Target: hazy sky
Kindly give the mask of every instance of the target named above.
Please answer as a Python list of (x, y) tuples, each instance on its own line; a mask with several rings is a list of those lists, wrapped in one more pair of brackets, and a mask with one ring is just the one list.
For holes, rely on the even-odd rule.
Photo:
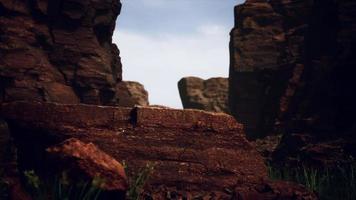
[(113, 39), (120, 49), (123, 66), (123, 79), (137, 81), (143, 84), (149, 93), (150, 104), (155, 104), (164, 105), (175, 108), (180, 108), (182, 107), (177, 86), (177, 82), (183, 77), (188, 76), (197, 76), (205, 79), (212, 77), (227, 77), (229, 65), (229, 53), (228, 49), (229, 37), (229, 33), (233, 26), (233, 7), (244, 0), (120, 0), (123, 4), (122, 10), (117, 22), (117, 25)]

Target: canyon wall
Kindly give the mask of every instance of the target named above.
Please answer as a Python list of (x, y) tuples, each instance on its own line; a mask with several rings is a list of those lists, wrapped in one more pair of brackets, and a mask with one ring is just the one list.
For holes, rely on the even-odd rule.
[(120, 14), (121, 6), (120, 1), (114, 0), (97, 1), (63, 0), (44, 1), (40, 0), (0, 0), (0, 58), (0, 102), (6, 102), (20, 100), (57, 102), (64, 103), (109, 104), (116, 104), (116, 86), (121, 80), (122, 67), (117, 46), (111, 42), (117, 16)]
[(356, 51), (355, 47), (356, 41), (356, 2), (351, 0), (339, 0), (337, 1), (325, 0), (314, 1), (311, 10), (311, 15), (309, 20), (304, 43), (304, 68), (298, 76), (299, 78), (289, 82), (288, 86), (282, 100), (281, 113), (280, 118), (286, 133), (282, 139), (281, 144), (275, 154), (275, 159), (284, 162), (298, 158), (318, 164), (335, 164), (343, 162), (351, 162), (356, 155), (356, 119), (355, 115), (356, 111), (356, 80), (353, 76), (356, 72)]
[(350, 131), (355, 119), (351, 114), (355, 112), (355, 95), (354, 91), (356, 86), (355, 82), (351, 75), (355, 72), (355, 57), (355, 50), (352, 46), (356, 43), (354, 36), (355, 30), (355, 5), (354, 1), (308, 0), (303, 1), (269, 0), (248, 0), (243, 4), (235, 7), (235, 26), (231, 32), (230, 53), (229, 101), (231, 113), (241, 122), (245, 125), (246, 133), (252, 138), (261, 137), (276, 132), (276, 128), (282, 127), (282, 131), (294, 132), (293, 127), (306, 132), (306, 126), (313, 129), (313, 132), (339, 134)]
[[(317, 199), (315, 195), (299, 185), (281, 181), (270, 181), (267, 176), (267, 168), (262, 158), (250, 142), (246, 138), (241, 125), (233, 117), (223, 113), (217, 113), (195, 110), (180, 110), (163, 108), (143, 107), (130, 108), (88, 105), (71, 105), (47, 103), (14, 102), (16, 103), (3, 103), (0, 107), (0, 114), (8, 121), (10, 130), (18, 147), (18, 159), (20, 171), (35, 169), (42, 177), (46, 174), (53, 176), (52, 169), (60, 167), (68, 170), (79, 169), (75, 176), (85, 172), (90, 175), (101, 174), (117, 192), (122, 193), (122, 188), (126, 188), (125, 179), (121, 168), (116, 161), (124, 161), (127, 166), (128, 177), (135, 177), (149, 164), (154, 166), (149, 178), (144, 186), (144, 190), (140, 199), (193, 199), (198, 196), (202, 199), (241, 199), (252, 200), (259, 199), (263, 200), (272, 199)], [(54, 164), (52, 156), (56, 157)]]
[(276, 0), (272, 1), (258, 0), (248, 0), (243, 4), (235, 7), (235, 26), (231, 32), (230, 50), (229, 103), (231, 112), (238, 120), (244, 124), (247, 134), (252, 138), (264, 136), (272, 132), (279, 112), (280, 104), (280, 100), (285, 91), (289, 81), (293, 74), (304, 67), (303, 58), (303, 46), (306, 30), (311, 1), (290, 1)]

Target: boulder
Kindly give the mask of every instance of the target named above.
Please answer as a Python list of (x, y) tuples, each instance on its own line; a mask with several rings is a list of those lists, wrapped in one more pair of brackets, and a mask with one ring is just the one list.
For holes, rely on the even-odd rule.
[(183, 106), (185, 108), (206, 110), (207, 111), (220, 112), (229, 113), (228, 104), (228, 78), (211, 78), (206, 80), (196, 77), (186, 77), (181, 79), (178, 83), (178, 87)]
[[(64, 141), (69, 138), (75, 138), (87, 143), (93, 143), (104, 152), (119, 161), (126, 161), (128, 168), (128, 176), (132, 176), (149, 163), (154, 164), (154, 171), (145, 186), (145, 194), (150, 196), (161, 197), (168, 194), (201, 195), (205, 197), (211, 195), (230, 198), (237, 193), (242, 193), (250, 190), (256, 192), (254, 188), (265, 184), (267, 180), (267, 170), (262, 158), (252, 145), (247, 140), (242, 130), (242, 126), (236, 122), (234, 118), (226, 114), (194, 110), (179, 110), (163, 108), (145, 107), (126, 108), (84, 105), (68, 105), (49, 103), (36, 103), (16, 102), (2, 105), (0, 113), (8, 121), (11, 132), (15, 138), (18, 149), (18, 158), (20, 170), (33, 169), (43, 172), (43, 161), (45, 157), (45, 149)], [(73, 152), (80, 151), (75, 148), (71, 148)], [(91, 157), (84, 150), (83, 155)]]
[(117, 84), (117, 93), (116, 93), (118, 100), (118, 106), (128, 107), (139, 106), (147, 106), (149, 105), (148, 94), (143, 85), (137, 82), (131, 81), (123, 81)]
[[(49, 167), (50, 171), (57, 171), (57, 175), (65, 171), (72, 181), (78, 182), (82, 181), (89, 182), (97, 179), (99, 182), (97, 186), (101, 189), (101, 199), (124, 199), (128, 188), (128, 181), (123, 166), (113, 158), (99, 149), (92, 143), (84, 143), (77, 139), (71, 138), (59, 144), (46, 149), (49, 159), (47, 159), (46, 163)], [(105, 198), (102, 198), (104, 194)]]

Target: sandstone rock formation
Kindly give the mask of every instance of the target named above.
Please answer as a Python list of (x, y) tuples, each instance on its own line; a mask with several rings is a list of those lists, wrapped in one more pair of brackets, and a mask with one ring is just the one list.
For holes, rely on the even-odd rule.
[(0, 0), (0, 102), (7, 102), (17, 100), (31, 100), (67, 103), (116, 104), (116, 86), (121, 80), (121, 65), (118, 48), (111, 41), (116, 19), (120, 12), (121, 4), (119, 0), (108, 0), (102, 1), (92, 0), (88, 1), (68, 0), (45, 1), (41, 0), (28, 1), (10, 0)]
[[(276, 127), (284, 133), (280, 146), (274, 156), (283, 163), (288, 160), (304, 159), (309, 160), (318, 165), (331, 162), (328, 157), (341, 158), (356, 155), (356, 149), (352, 147), (355, 142), (356, 128), (355, 107), (356, 94), (352, 91), (356, 90), (356, 81), (352, 76), (356, 71), (355, 49), (351, 47), (356, 43), (354, 36), (356, 32), (356, 3), (351, 0), (342, 1), (320, 0), (313, 1), (257, 0), (249, 0), (235, 8), (235, 26), (231, 33), (231, 40), (230, 45), (231, 59), (229, 83), (229, 101), (231, 112), (238, 120), (244, 124), (248, 135), (252, 138), (264, 136), (274, 132)], [(303, 142), (305, 138), (309, 138), (307, 142)]]
[[(352, 74), (356, 72), (355, 66), (356, 62), (356, 49), (351, 47), (356, 43), (356, 39), (354, 36), (356, 32), (356, 2), (351, 0), (345, 1), (316, 1), (312, 8), (311, 20), (307, 35), (305, 67), (299, 83), (295, 89), (295, 94), (290, 100), (290, 105), (284, 117), (286, 124), (290, 132), (310, 132), (314, 135), (322, 137), (331, 137), (335, 136), (340, 137), (347, 135), (356, 136), (356, 120), (355, 116), (356, 110), (356, 96), (355, 92), (350, 92), (356, 90), (356, 81)], [(326, 19), (329, 23), (324, 23)]]
[(128, 107), (141, 106), (149, 106), (148, 93), (145, 89), (144, 86), (137, 82), (131, 81), (123, 81), (118, 84), (116, 89), (117, 93), (116, 93), (118, 100), (118, 106)]
[[(320, 1), (314, 1), (311, 10), (311, 14), (305, 39), (305, 57), (303, 61), (304, 67), (300, 76), (299, 81), (291, 81), (284, 96), (288, 103), (287, 109), (283, 110), (281, 118), (283, 125), (286, 129), (287, 134), (283, 137), (279, 148), (275, 155), (277, 160), (283, 163), (289, 160), (298, 158), (312, 161), (309, 163), (320, 165), (320, 163), (336, 166), (342, 162), (350, 162), (350, 158), (356, 157), (356, 119), (355, 115), (356, 111), (356, 93), (350, 91), (356, 91), (356, 79), (351, 75), (356, 73), (356, 49), (352, 47), (356, 44), (356, 38), (354, 37), (356, 33), (356, 2), (351, 0), (341, 1)], [(290, 139), (296, 136), (299, 138), (310, 138), (308, 142), (300, 145), (296, 150), (287, 147), (294, 144)]]
[[(71, 180), (71, 181), (78, 182), (82, 181), (89, 182), (99, 178), (98, 186), (101, 190), (101, 199), (124, 199), (128, 185), (128, 181), (123, 166), (110, 156), (103, 152), (91, 143), (86, 144), (75, 138), (71, 138), (58, 145), (53, 146), (46, 149), (49, 159), (47, 159), (45, 165), (50, 166), (48, 169), (55, 174), (59, 174), (65, 171)], [(102, 196), (105, 195), (105, 198)]]
[(182, 102), (184, 108), (199, 109), (209, 111), (229, 113), (228, 104), (228, 78), (211, 78), (207, 80), (204, 80), (197, 77), (185, 77), (178, 82), (178, 86), (180, 95)]
[[(36, 169), (40, 171), (43, 166), (43, 153), (47, 147), (51, 146), (68, 138), (76, 138), (84, 142), (92, 142), (105, 152), (119, 161), (125, 160), (130, 170), (134, 173), (149, 162), (155, 164), (155, 169), (146, 189), (146, 194), (159, 199), (165, 195), (174, 192), (192, 197), (196, 195), (230, 198), (235, 195), (258, 195), (263, 193), (274, 194), (274, 189), (264, 190), (259, 190), (260, 187), (273, 188), (273, 183), (268, 182), (266, 170), (263, 160), (254, 148), (246, 139), (242, 131), (242, 126), (235, 121), (231, 116), (221, 113), (212, 113), (194, 110), (179, 110), (159, 108), (139, 107), (134, 109), (83, 105), (69, 105), (45, 103), (33, 103), (20, 102), (3, 104), (0, 113), (9, 122), (9, 126), (18, 146), (18, 157), (20, 169)], [(297, 191), (297, 196), (301, 198), (303, 196), (315, 199), (313, 195), (301, 188), (297, 190), (291, 189), (292, 193)], [(277, 199), (278, 192), (273, 196)], [(269, 195), (262, 195), (266, 199)], [(231, 191), (228, 195), (226, 190)]]
[(285, 90), (294, 69), (298, 69), (301, 61), (301, 54), (300, 49), (304, 39), (305, 23), (305, 11), (307, 7), (308, 1), (291, 1), (275, 0), (271, 1), (263, 0), (249, 0), (243, 4), (235, 7), (235, 26), (231, 33), (230, 52), (231, 58), (229, 84), (230, 89), (229, 96), (229, 101), (231, 112), (240, 122), (244, 124), (247, 133), (251, 138), (263, 136), (273, 131), (274, 124), (279, 112), (280, 100)]
[(355, 4), (352, 0), (340, 1), (319, 0), (315, 1), (255, 0), (249, 0), (235, 8), (235, 26), (231, 33), (231, 39), (230, 46), (231, 58), (229, 84), (229, 101), (231, 112), (238, 120), (244, 124), (248, 135), (253, 138), (264, 136), (273, 132), (277, 124), (284, 129), (288, 127), (291, 121), (300, 121), (299, 128), (303, 127), (308, 120), (315, 121), (311, 127), (316, 128), (323, 132), (332, 132), (336, 134), (350, 130), (355, 118), (350, 114), (355, 112), (355, 94), (351, 91), (356, 85), (351, 75), (356, 70), (350, 66), (355, 66), (354, 50), (349, 46), (355, 43), (354, 35), (355, 29)]

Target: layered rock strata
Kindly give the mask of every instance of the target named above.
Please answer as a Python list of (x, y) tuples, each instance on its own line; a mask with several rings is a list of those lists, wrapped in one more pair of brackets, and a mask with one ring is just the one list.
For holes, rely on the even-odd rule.
[(279, 113), (281, 97), (285, 92), (289, 81), (293, 74), (301, 73), (299, 71), (303, 69), (303, 44), (305, 37), (306, 25), (310, 8), (310, 1), (258, 0), (248, 0), (243, 4), (235, 7), (235, 26), (231, 33), (230, 52), (229, 101), (231, 112), (240, 122), (244, 124), (248, 135), (253, 138), (264, 136), (272, 132)]
[(121, 64), (118, 47), (111, 42), (117, 16), (120, 14), (121, 4), (118, 0), (95, 1), (65, 0), (43, 1), (39, 0), (27, 1), (0, 0), (0, 102), (7, 102), (17, 100), (42, 101), (68, 103), (113, 104), (117, 103), (116, 94), (116, 86), (121, 80)]
[[(353, 14), (356, 9), (354, 1), (325, 1), (319, 0), (315, 1), (255, 0), (249, 0), (235, 8), (235, 26), (231, 33), (230, 52), (229, 102), (231, 113), (245, 126), (247, 134), (252, 138), (264, 136), (275, 132), (276, 126), (284, 129), (289, 129), (291, 121), (300, 121), (299, 127), (305, 127), (306, 120), (314, 120), (312, 127), (329, 132), (344, 132), (353, 124), (354, 118), (349, 114), (355, 110), (355, 106), (350, 102), (355, 100), (355, 94), (348, 91), (356, 85), (354, 80), (350, 75), (355, 71), (352, 67), (355, 63), (354, 50), (349, 46), (356, 42), (352, 36), (355, 31), (355, 18)], [(344, 127), (339, 130), (335, 127)]]
[[(286, 163), (300, 159), (304, 160), (311, 165), (332, 167), (353, 162), (356, 155), (356, 114), (356, 93), (350, 91), (356, 91), (356, 82), (352, 74), (356, 73), (356, 49), (352, 47), (356, 44), (356, 2), (351, 0), (341, 1), (319, 0), (313, 2), (304, 44), (304, 52), (305, 56), (303, 60), (304, 68), (297, 79), (291, 79), (284, 96), (288, 103), (284, 110), (281, 105), (281, 121), (287, 134), (282, 138), (281, 144), (275, 153), (275, 161)], [(293, 144), (296, 148), (290, 148)]]
[(178, 87), (182, 103), (184, 108), (199, 109), (208, 111), (229, 113), (228, 104), (228, 78), (211, 78), (206, 80), (196, 77), (186, 77), (181, 79), (178, 83)]
[[(338, 163), (337, 159), (330, 161), (328, 157), (343, 158), (356, 156), (356, 150), (352, 147), (355, 142), (356, 129), (355, 107), (356, 95), (352, 91), (356, 89), (356, 83), (353, 77), (356, 62), (354, 49), (356, 28), (356, 2), (349, 0), (344, 1), (318, 0), (314, 1), (256, 0), (249, 0), (235, 8), (235, 26), (231, 33), (230, 51), (231, 55), (229, 86), (229, 101), (231, 113), (245, 126), (247, 134), (250, 138), (261, 137), (279, 131), (285, 134), (274, 157), (282, 162), (289, 160), (304, 159), (320, 165), (331, 162)], [(308, 142), (304, 142), (304, 138), (308, 138)]]
[[(21, 170), (30, 169), (44, 170), (42, 161), (45, 149), (68, 138), (76, 138), (84, 142), (91, 142), (96, 145), (102, 150), (119, 161), (125, 160), (130, 171), (129, 175), (135, 174), (148, 163), (153, 164), (155, 169), (146, 186), (146, 195), (157, 198), (162, 198), (169, 193), (188, 195), (190, 199), (197, 195), (209, 196), (214, 195), (219, 197), (230, 198), (235, 195), (254, 195), (274, 190), (261, 190), (257, 189), (264, 186), (271, 188), (273, 184), (267, 181), (267, 172), (263, 160), (252, 145), (247, 141), (242, 131), (242, 126), (235, 121), (231, 116), (220, 113), (212, 113), (194, 110), (180, 110), (146, 107), (122, 108), (82, 105), (66, 105), (46, 103), (30, 103), (21, 102), (1, 105), (1, 114), (9, 123), (10, 129), (17, 142), (19, 166)], [(298, 196), (307, 196), (314, 200), (313, 195), (303, 189), (299, 189)]]

